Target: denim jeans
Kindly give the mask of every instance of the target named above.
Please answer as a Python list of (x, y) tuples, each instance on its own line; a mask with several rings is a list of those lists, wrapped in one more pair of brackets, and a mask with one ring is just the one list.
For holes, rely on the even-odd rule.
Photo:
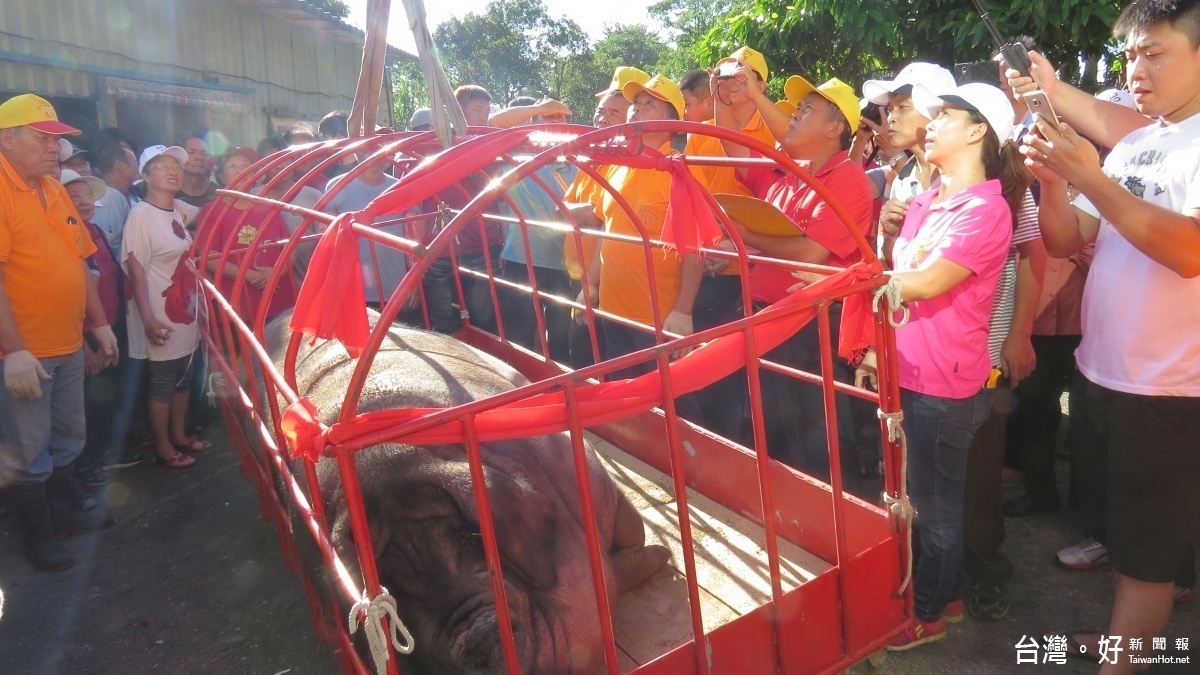
[(963, 556), (963, 506), (968, 450), (976, 432), (989, 415), (993, 391), (985, 389), (966, 399), (950, 399), (901, 389), (901, 403), (908, 448), (908, 494), (918, 513), (914, 523), (920, 552), (916, 555), (913, 585), (915, 615), (922, 621), (935, 621), (948, 603), (958, 597), (964, 579)]
[[(463, 300), (459, 298), (454, 278), (457, 274), (449, 257), (437, 259), (426, 272), (423, 281), (432, 327), (436, 331), (447, 333), (455, 332), (462, 327), (461, 309)], [(464, 274), (460, 275), (466, 309), (472, 326), (491, 332), (496, 332), (496, 311), (491, 295), (490, 284), (485, 280)], [(472, 254), (459, 255), (457, 260), (460, 267), (486, 273), (487, 268), (484, 253), (480, 251)], [(493, 274), (499, 275), (499, 246), (494, 246), (486, 251), (491, 260)]]
[[(0, 384), (0, 487), (10, 483), (21, 484), (41, 483), (48, 480), (54, 468), (64, 466), (74, 461), (82, 451), (86, 440), (86, 427), (84, 405), (84, 379), (85, 373), (83, 352), (81, 348), (70, 355), (38, 359), (41, 365), (51, 379), (40, 383), (42, 396), (31, 399), (15, 399), (4, 386)], [(5, 362), (0, 358), (0, 373)]]

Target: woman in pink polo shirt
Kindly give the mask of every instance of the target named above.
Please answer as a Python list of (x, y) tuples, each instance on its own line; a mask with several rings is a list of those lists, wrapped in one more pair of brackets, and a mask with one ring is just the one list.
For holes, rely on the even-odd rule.
[(909, 206), (892, 254), (893, 276), (900, 281), (902, 298), (912, 310), (909, 322), (897, 330), (899, 384), (908, 446), (908, 493), (918, 513), (915, 523), (921, 549), (914, 568), (914, 609), (917, 621), (888, 647), (897, 652), (945, 637), (945, 619), (962, 618), (959, 590), (963, 580), (963, 499), (968, 447), (990, 410), (988, 324), (998, 279), (1004, 264), (1014, 227), (1013, 216), (1028, 184), (1014, 144), (1000, 140), (1010, 137), (1014, 112), (1005, 94), (995, 87), (977, 82), (934, 94), (919, 84), (914, 87), (912, 103), (932, 121), (927, 125), (926, 158), (940, 170), (940, 184), (915, 198)]

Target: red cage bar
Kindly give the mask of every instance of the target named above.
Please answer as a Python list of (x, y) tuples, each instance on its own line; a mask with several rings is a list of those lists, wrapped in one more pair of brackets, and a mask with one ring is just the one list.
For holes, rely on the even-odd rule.
[[(885, 312), (874, 317), (880, 394), (834, 381), (828, 303), (878, 289), (885, 280), (870, 245), (825, 188), (781, 152), (724, 129), (682, 122), (653, 122), (599, 130), (567, 125), (476, 131), (443, 153), (430, 133), (398, 133), (291, 148), (261, 160), (223, 191), (199, 225), (195, 249), (209, 313), (204, 338), (213, 369), (223, 376), (222, 409), (229, 436), (258, 492), (265, 517), (277, 527), (288, 568), (302, 579), (320, 640), (330, 642), (347, 672), (370, 672), (343, 623), (344, 607), (382, 592), (353, 460), (356, 451), (384, 442), (429, 443), (462, 441), (475, 485), (483, 485), (482, 443), (501, 438), (568, 431), (580, 495), (607, 673), (821, 673), (841, 670), (883, 648), (911, 617), (907, 524), (901, 511), (869, 504), (842, 491), (835, 392), (876, 403), (885, 414), (899, 411), (893, 327)], [(801, 178), (824, 198), (851, 230), (865, 261), (849, 270), (780, 261), (747, 252), (728, 217), (709, 194), (707, 202), (736, 246), (736, 252), (705, 248), (705, 255), (739, 262), (745, 317), (683, 338), (662, 331), (652, 256), (662, 254), (633, 208), (595, 167), (641, 161), (655, 153), (641, 145), (642, 134), (666, 131), (709, 135), (746, 145), (762, 159), (687, 157), (689, 165), (776, 166)], [(276, 369), (264, 346), (269, 303), (287, 274), (300, 286), (292, 259), (340, 225), (322, 210), (349, 180), (382, 163), (401, 180), (352, 219), (347, 229), (369, 244), (377, 288), (381, 286), (375, 248), (387, 247), (407, 255), (410, 269), (391, 294), (363, 349), (336, 424), (324, 430), (322, 455), (338, 464), (358, 552), (354, 573), (334, 553), (312, 456), (298, 459), (281, 421), (297, 401), (295, 368), (302, 337), (294, 334), (282, 369)], [(690, 638), (634, 668), (620, 665), (586, 465), (584, 423), (590, 433), (669, 477), (676, 502)], [(482, 331), (465, 311), (458, 339), (506, 361), (532, 380), (530, 385), (446, 410), (356, 414), (373, 357), (408, 296), (417, 294), (426, 326), (431, 322), (421, 280), (438, 255), (450, 252), (459, 307), (467, 307), (463, 280), (485, 280), (498, 324), (496, 333)], [(585, 239), (632, 241), (644, 246), (654, 323), (648, 326), (598, 310), (583, 269), (584, 303), (542, 292), (536, 283), (529, 234), (531, 227), (564, 231), (582, 261)], [(770, 600), (712, 630), (705, 628), (689, 489), (763, 528)], [(739, 337), (742, 343), (755, 448), (746, 448), (677, 417), (675, 402), (683, 360), (672, 361), (673, 351)], [(823, 386), (831, 476), (825, 484), (767, 456), (760, 377), (763, 368)], [(611, 194), (640, 231), (632, 238), (579, 227), (555, 192), (534, 172), (551, 164), (572, 164)], [(461, 267), (453, 248), (454, 238), (468, 227), (483, 229), (486, 220), (520, 228), (529, 285), (502, 280), (486, 255), (483, 272)], [(597, 364), (574, 371), (552, 360), (539, 307), (553, 302), (583, 312)], [(797, 329), (808, 316), (819, 323), (823, 372), (806, 373), (763, 359), (759, 345), (771, 328), (790, 321)], [(747, 273), (752, 263), (821, 273), (830, 279), (758, 313), (752, 313)], [(475, 490), (484, 550), (495, 596), (506, 663), (511, 674), (522, 670), (504, 598), (504, 573), (487, 489)], [(260, 207), (295, 217), (289, 239), (267, 241), (263, 227), (247, 245), (232, 235), (218, 242), (207, 225), (240, 210), (233, 233)], [(656, 361), (658, 374), (637, 386), (647, 393), (625, 407), (596, 405), (594, 393), (609, 373), (646, 361)], [(638, 328), (655, 336), (655, 347), (607, 361), (598, 358), (596, 317)], [(525, 293), (534, 308), (540, 354), (508, 340), (499, 289)], [(565, 414), (536, 428), (495, 430), (488, 418), (556, 395)], [(559, 207), (560, 221), (528, 220), (507, 191), (530, 177)], [(291, 204), (303, 186), (353, 153), (361, 161), (310, 209)], [(781, 544), (809, 552), (829, 567), (786, 591), (781, 572)], [(281, 252), (256, 307), (245, 306), (247, 260), (270, 248)], [(885, 494), (902, 501), (902, 449), (882, 419)], [(328, 573), (322, 585), (301, 565), (298, 542), (317, 547)], [(463, 208), (427, 207), (449, 190), (468, 200)], [(434, 237), (420, 241), (416, 225), (430, 220), (443, 225)], [(376, 230), (381, 223), (406, 225), (406, 237)], [(484, 189), (473, 193), (461, 183), (469, 177), (483, 180)], [(231, 262), (239, 267), (232, 284), (219, 273)], [(276, 198), (266, 196), (289, 181), (295, 182)], [(402, 672), (392, 654), (387, 672)], [(481, 437), (480, 420), (491, 430)], [(501, 203), (511, 215), (495, 213)]]

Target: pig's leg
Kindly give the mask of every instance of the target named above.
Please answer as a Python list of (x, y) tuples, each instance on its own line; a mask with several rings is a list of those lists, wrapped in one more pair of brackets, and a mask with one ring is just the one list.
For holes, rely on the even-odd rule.
[(624, 493), (616, 489), (617, 496), (614, 522), (613, 543), (610, 559), (618, 594), (638, 585), (658, 571), (670, 558), (670, 550), (660, 545), (645, 545), (645, 530), (641, 517)]

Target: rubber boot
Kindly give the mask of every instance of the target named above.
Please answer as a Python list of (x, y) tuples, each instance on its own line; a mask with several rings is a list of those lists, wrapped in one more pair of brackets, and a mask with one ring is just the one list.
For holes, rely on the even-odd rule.
[(55, 533), (61, 537), (110, 528), (116, 522), (107, 513), (107, 508), (97, 508), (101, 505), (98, 500), (83, 493), (75, 475), (74, 463), (60, 467), (56, 467), (48, 482), (52, 524)]
[(47, 487), (44, 483), (11, 486), (8, 490), (9, 501), (16, 513), (25, 543), (25, 554), (34, 567), (43, 571), (57, 571), (67, 569), (75, 563), (69, 551), (56, 538), (52, 524)]

